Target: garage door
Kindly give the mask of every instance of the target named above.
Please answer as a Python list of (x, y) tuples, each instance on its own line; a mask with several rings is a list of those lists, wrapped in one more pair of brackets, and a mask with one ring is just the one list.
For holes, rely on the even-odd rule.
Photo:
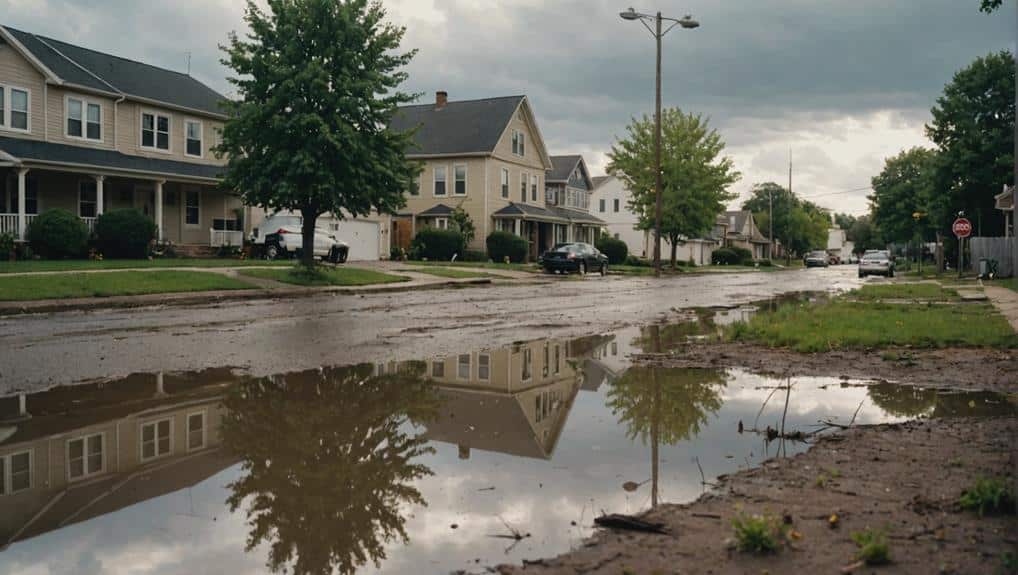
[(376, 222), (346, 220), (339, 223), (339, 229), (336, 234), (337, 238), (349, 244), (350, 248), (349, 259), (355, 261), (379, 260), (380, 234), (380, 224)]

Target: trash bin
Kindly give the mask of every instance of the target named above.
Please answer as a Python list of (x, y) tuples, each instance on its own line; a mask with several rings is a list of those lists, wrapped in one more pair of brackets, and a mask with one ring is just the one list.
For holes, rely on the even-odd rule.
[(996, 260), (987, 258), (980, 258), (978, 265), (978, 275), (980, 279), (991, 279), (997, 275), (997, 266), (998, 262)]

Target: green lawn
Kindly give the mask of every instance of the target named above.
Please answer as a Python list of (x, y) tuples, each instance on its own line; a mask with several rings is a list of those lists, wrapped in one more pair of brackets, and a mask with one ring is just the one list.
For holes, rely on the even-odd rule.
[(956, 301), (960, 298), (954, 289), (946, 289), (937, 284), (931, 283), (908, 283), (906, 284), (890, 284), (868, 285), (862, 287), (851, 294), (855, 299), (864, 300), (889, 300), (893, 299), (931, 301)]
[(787, 347), (802, 352), (824, 352), (837, 349), (858, 349), (906, 346), (925, 348), (959, 346), (1011, 348), (1018, 347), (1018, 337), (1004, 318), (990, 304), (960, 304), (938, 305), (916, 304), (890, 304), (871, 301), (850, 301), (858, 292), (851, 292), (848, 296), (825, 303), (797, 303), (782, 305), (772, 312), (759, 313), (746, 323), (738, 323), (726, 328), (725, 337), (730, 340), (751, 342), (776, 347)]
[(306, 286), (355, 286), (410, 281), (407, 277), (394, 275), (352, 267), (328, 268), (317, 268), (314, 274), (309, 274), (299, 267), (292, 266), (284, 269), (249, 269), (238, 272), (242, 275), (253, 277), (269, 279), (285, 283)]
[(405, 270), (396, 270), (399, 271), (408, 271), (426, 274), (441, 277), (453, 279), (482, 278), (493, 277), (498, 277), (487, 273), (472, 271), (468, 269), (459, 269), (455, 268), (431, 266), (432, 267), (422, 267), (408, 268)]
[(1018, 278), (1009, 278), (1007, 279), (998, 280), (994, 280), (991, 282), (987, 282), (986, 285), (991, 285), (1008, 288), (1014, 291), (1018, 291)]
[(248, 283), (216, 273), (183, 271), (126, 271), (105, 273), (73, 273), (38, 276), (18, 276), (0, 277), (0, 301), (19, 301), (89, 297), (106, 297), (110, 296), (218, 290), (250, 289), (254, 287)]
[(271, 261), (256, 259), (210, 258), (160, 258), (150, 260), (146, 259), (124, 260), (111, 259), (98, 261), (86, 260), (36, 260), (11, 262), (7, 261), (0, 261), (0, 274), (22, 272), (63, 271), (75, 271), (101, 269), (186, 267), (216, 268), (229, 267), (264, 266), (292, 266), (292, 262), (279, 260)]

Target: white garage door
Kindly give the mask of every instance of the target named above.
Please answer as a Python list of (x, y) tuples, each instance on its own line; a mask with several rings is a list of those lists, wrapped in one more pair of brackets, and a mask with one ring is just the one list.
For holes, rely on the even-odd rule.
[(349, 244), (350, 250), (348, 259), (354, 261), (379, 260), (380, 224), (376, 222), (346, 220), (339, 222), (339, 231), (335, 234), (337, 238)]

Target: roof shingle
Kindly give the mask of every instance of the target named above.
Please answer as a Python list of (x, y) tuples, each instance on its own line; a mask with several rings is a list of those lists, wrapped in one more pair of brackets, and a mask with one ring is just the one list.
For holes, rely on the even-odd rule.
[(401, 107), (391, 120), (389, 128), (395, 131), (404, 132), (416, 129), (414, 136), (415, 145), (407, 155), (443, 155), (493, 153), (497, 142), (525, 96), (509, 96), (487, 99), (450, 102), (440, 109), (433, 104), (426, 104)]

